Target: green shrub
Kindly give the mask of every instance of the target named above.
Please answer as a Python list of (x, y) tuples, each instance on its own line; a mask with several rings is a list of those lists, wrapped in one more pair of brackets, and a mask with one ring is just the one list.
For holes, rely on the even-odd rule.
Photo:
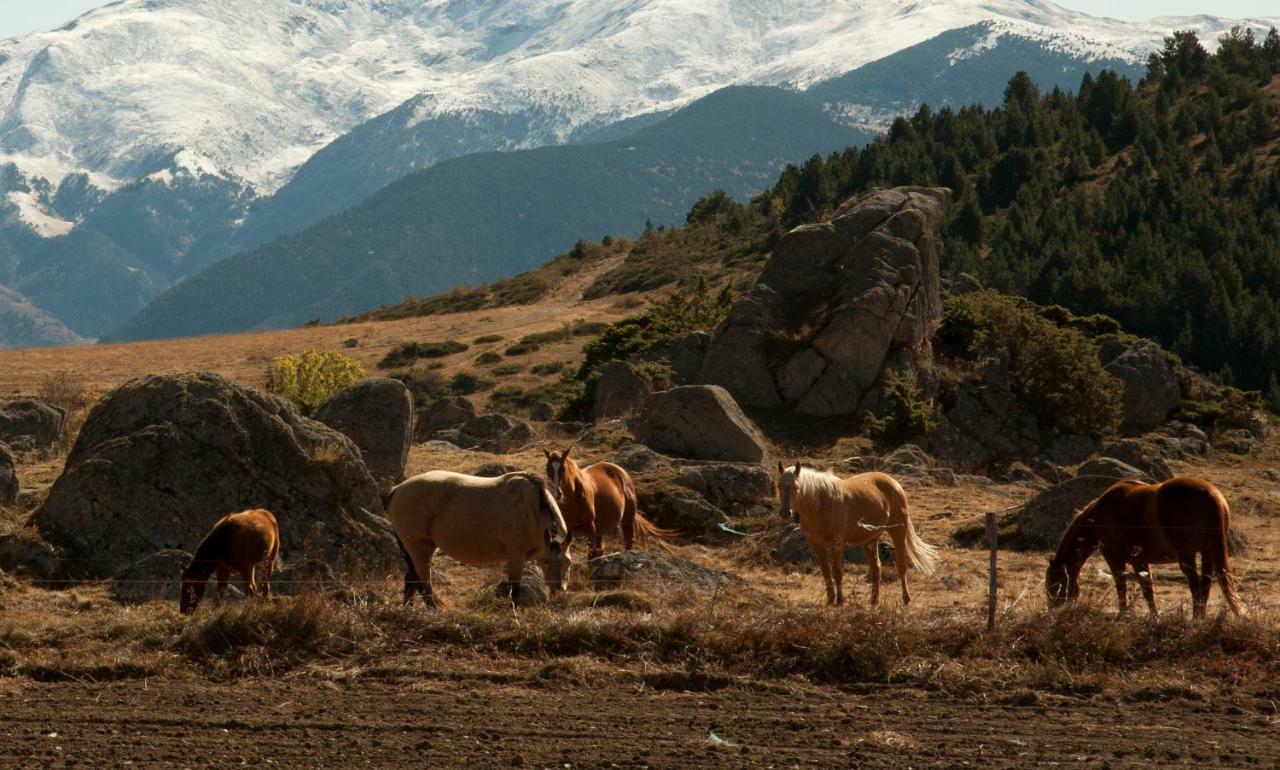
[(888, 373), (884, 383), (880, 416), (869, 416), (868, 423), (870, 435), (882, 447), (891, 448), (905, 442), (928, 435), (934, 429), (933, 406), (921, 393), (915, 371), (905, 370)]
[(1098, 358), (1096, 345), (1082, 332), (1071, 326), (1061, 326), (1043, 315), (1030, 302), (991, 291), (948, 298), (944, 303), (942, 325), (937, 336), (940, 352), (959, 358), (976, 358), (991, 351), (1002, 350), (1008, 353), (1013, 392), (1028, 407), (1043, 427), (1054, 427), (1066, 432), (1101, 437), (1115, 430), (1120, 421), (1123, 393), (1123, 383), (1104, 370)]
[(378, 364), (379, 368), (392, 368), (412, 365), (417, 359), (424, 358), (431, 359), (444, 357), (469, 350), (469, 345), (452, 340), (438, 342), (407, 342), (398, 346), (386, 354)]
[(300, 354), (280, 356), (274, 359), (269, 366), (267, 388), (269, 392), (283, 396), (298, 405), (304, 412), (309, 413), (330, 397), (360, 381), (365, 375), (365, 370), (360, 363), (336, 351), (322, 353), (309, 349)]
[(483, 365), (487, 365), (500, 362), (503, 358), (497, 352), (491, 351), (487, 351), (480, 354), (476, 359), (476, 363)]
[(520, 364), (504, 364), (493, 368), (492, 372), (496, 376), (511, 376), (519, 373), (524, 370), (524, 366)]
[(536, 364), (529, 369), (531, 373), (537, 375), (545, 376), (557, 374), (564, 370), (566, 364), (562, 361), (557, 361), (541, 364)]
[(450, 379), (448, 386), (450, 392), (457, 395), (470, 395), (493, 387), (493, 381), (468, 372), (459, 372)]
[(475, 338), (474, 343), (478, 345), (498, 342), (504, 339), (503, 335), (497, 334), (487, 334)]
[(526, 343), (522, 342), (508, 347), (504, 353), (509, 357), (528, 355), (539, 350), (540, 346), (535, 343)]

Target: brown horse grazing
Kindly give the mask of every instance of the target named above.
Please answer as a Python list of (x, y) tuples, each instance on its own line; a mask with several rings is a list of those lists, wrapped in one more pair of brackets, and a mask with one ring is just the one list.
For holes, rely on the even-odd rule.
[(232, 570), (238, 571), (244, 580), (246, 596), (254, 596), (256, 592), (256, 567), (262, 565), (262, 592), (269, 599), (272, 595), (270, 581), (273, 570), (278, 566), (280, 540), (277, 520), (271, 512), (260, 508), (226, 515), (217, 521), (199, 545), (189, 566), (183, 571), (179, 611), (186, 614), (194, 611), (203, 597), (209, 577), (216, 572), (217, 579), (216, 604), (222, 604)]
[(561, 452), (543, 450), (546, 457), (546, 473), (570, 531), (589, 536), (589, 558), (594, 559), (602, 554), (603, 534), (621, 526), (625, 550), (631, 550), (638, 530), (642, 538), (663, 539), (673, 534), (655, 525), (638, 512), (638, 501), (635, 486), (627, 471), (615, 464), (607, 462), (595, 463), (582, 469), (570, 455), (573, 446)]
[[(1078, 513), (1068, 527), (1046, 571), (1046, 591), (1054, 605), (1079, 595), (1079, 575), (1085, 562), (1099, 548), (1114, 579), (1121, 612), (1128, 609), (1125, 565), (1133, 565), (1151, 614), (1157, 613), (1149, 565), (1177, 562), (1189, 582), (1195, 618), (1204, 616), (1213, 579), (1216, 575), (1229, 608), (1239, 616), (1242, 608), (1228, 564), (1229, 506), (1220, 492), (1210, 482), (1190, 477), (1176, 477), (1154, 485), (1132, 480), (1118, 481)], [(1196, 554), (1200, 554), (1201, 568), (1197, 573)]]
[(843, 550), (846, 545), (861, 545), (867, 557), (873, 605), (878, 603), (881, 571), (878, 548), (879, 537), (887, 530), (895, 548), (895, 561), (905, 606), (911, 601), (906, 574), (908, 565), (927, 574), (932, 571), (937, 557), (937, 550), (919, 538), (910, 519), (906, 495), (899, 483), (889, 475), (877, 472), (861, 473), (845, 479), (797, 463), (789, 469), (778, 463), (779, 514), (785, 520), (798, 519), (819, 564), (826, 586), (828, 604), (843, 605)]
[(514, 604), (519, 598), (523, 565), (531, 559), (540, 559), (545, 579), (552, 590), (563, 590), (570, 559), (567, 548), (572, 539), (557, 505), (542, 479), (531, 472), (512, 472), (496, 478), (478, 477), (444, 471), (432, 471), (409, 478), (391, 490), (386, 510), (406, 559), (404, 600), (407, 605), (418, 592), (428, 606), (434, 606), (430, 566), (436, 549), (467, 565), (504, 564), (507, 568), (505, 585)]

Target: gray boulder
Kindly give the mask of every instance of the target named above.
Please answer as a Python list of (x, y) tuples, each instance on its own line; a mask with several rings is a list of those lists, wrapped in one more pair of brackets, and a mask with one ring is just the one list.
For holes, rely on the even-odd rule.
[(0, 441), (15, 446), (22, 446), (40, 450), (46, 450), (52, 447), (60, 436), (65, 418), (65, 410), (34, 399), (18, 399), (0, 403)]
[(982, 292), (984, 288), (981, 282), (975, 277), (967, 273), (961, 272), (954, 277), (950, 282), (949, 291), (952, 295), (957, 296)]
[(661, 466), (664, 460), (663, 456), (646, 446), (639, 444), (631, 444), (621, 447), (610, 460), (631, 473), (640, 473), (654, 470)]
[(1089, 460), (1079, 466), (1076, 472), (1076, 476), (1101, 476), (1115, 480), (1124, 479), (1132, 479), (1150, 483), (1154, 480), (1145, 472), (1133, 466), (1111, 457), (1098, 457)]
[(981, 471), (992, 465), (1035, 456), (1040, 447), (1040, 432), (1034, 416), (1022, 409), (1012, 394), (1005, 389), (973, 383), (959, 383), (954, 402), (943, 414), (929, 438), (929, 447), (934, 456), (958, 469), (968, 472)]
[(597, 587), (637, 586), (664, 589), (683, 589), (713, 590), (744, 582), (741, 578), (731, 573), (707, 568), (682, 557), (664, 553), (634, 550), (607, 554), (591, 560), (587, 563), (589, 577)]
[(651, 394), (646, 400), (634, 426), (637, 439), (656, 451), (689, 459), (755, 463), (765, 463), (769, 456), (764, 440), (727, 391), (717, 386), (681, 386), (670, 390)]
[(0, 533), (0, 571), (39, 581), (56, 579), (63, 575), (61, 556), (54, 547), (40, 537), (38, 533), (30, 528)]
[(1117, 481), (1115, 477), (1085, 475), (1070, 479), (1047, 489), (1023, 505), (1016, 514), (1017, 530), (1024, 547), (1042, 549), (1056, 548), (1067, 526), (1078, 511), (1100, 495)]
[(1164, 423), (1181, 402), (1181, 390), (1174, 372), (1163, 350), (1151, 340), (1139, 340), (1105, 365), (1106, 371), (1121, 380), (1124, 385), (1122, 420), (1122, 430), (1132, 433), (1142, 433), (1153, 429)]
[[(930, 357), (930, 338), (941, 319), (938, 261), (941, 248), (937, 232), (949, 205), (950, 192), (943, 188), (905, 188), (874, 190), (846, 202), (830, 221), (796, 227), (781, 238), (762, 272), (759, 285), (737, 302), (712, 340), (697, 381), (723, 386), (744, 405), (770, 408), (785, 403), (798, 412), (816, 416), (857, 414), (868, 409), (878, 396), (884, 370), (891, 362)], [(779, 346), (774, 341), (788, 338), (795, 344)]]
[(530, 410), (530, 419), (537, 422), (550, 422), (557, 416), (558, 410), (555, 404), (547, 401), (542, 401), (535, 404)]
[[(471, 419), (458, 429), (455, 443), (465, 448), (478, 448), (484, 451), (499, 454), (513, 452), (537, 440), (539, 436), (535, 429), (526, 421), (496, 413), (491, 413)], [(440, 437), (451, 441), (450, 432), (441, 432)]]
[(1140, 442), (1131, 438), (1116, 440), (1104, 447), (1100, 452), (1101, 456), (1115, 459), (1139, 470), (1152, 480), (1158, 482), (1166, 480), (1174, 475), (1166, 460), (1158, 454), (1150, 451)]
[(695, 331), (676, 336), (638, 352), (634, 357), (636, 361), (664, 363), (671, 369), (673, 385), (692, 384), (705, 361), (711, 337), (707, 332)]
[(387, 378), (372, 378), (363, 381), (335, 395), (322, 404), (313, 415), (315, 419), (341, 432), (353, 441), (360, 451), (365, 464), (380, 486), (386, 489), (402, 480), (413, 435), (414, 410), (410, 391), (401, 381)]
[[(192, 553), (176, 549), (165, 549), (146, 556), (128, 565), (116, 573), (112, 582), (112, 592), (117, 600), (125, 603), (138, 604), (159, 600), (176, 602), (180, 598), (181, 586), (181, 573), (192, 561)], [(238, 573), (233, 576), (233, 581), (239, 583)]]
[(1224, 450), (1234, 454), (1245, 455), (1253, 453), (1257, 447), (1257, 442), (1252, 434), (1248, 429), (1240, 428), (1225, 430), (1216, 440), (1217, 445)]
[(676, 483), (696, 492), (715, 506), (735, 515), (750, 515), (770, 506), (775, 498), (775, 485), (772, 473), (761, 465), (732, 463), (714, 463), (703, 465), (686, 465), (679, 470)]
[(477, 416), (474, 405), (467, 398), (460, 396), (448, 396), (431, 402), (421, 409), (416, 419), (415, 438), (419, 443), (439, 438), (438, 434), (442, 431), (459, 428)]
[(492, 478), (504, 475), (521, 469), (517, 466), (499, 462), (488, 462), (477, 467), (471, 471), (471, 475), (482, 477)]
[(377, 488), (354, 443), (335, 429), (301, 416), (290, 402), (243, 387), (212, 373), (144, 377), (126, 383), (102, 399), (89, 415), (57, 481), (32, 521), (45, 539), (66, 552), (69, 568), (91, 577), (107, 577), (147, 555), (166, 549), (194, 550), (214, 521), (226, 513), (257, 507), (273, 510), (280, 524), (283, 553), (310, 554), (338, 567), (380, 568), (398, 554), (390, 526), (384, 518)]
[(0, 443), (0, 505), (12, 505), (16, 503), (20, 489), (20, 482), (16, 469), (16, 461), (12, 451), (7, 444)]
[(660, 527), (676, 531), (699, 542), (713, 544), (723, 543), (733, 537), (722, 528), (728, 525), (728, 519), (725, 512), (700, 495), (685, 488), (651, 484), (638, 485), (639, 507), (644, 516)]
[(653, 389), (648, 380), (638, 374), (630, 363), (615, 360), (607, 362), (602, 368), (593, 393), (593, 413), (596, 419), (606, 419), (630, 415), (638, 412)]

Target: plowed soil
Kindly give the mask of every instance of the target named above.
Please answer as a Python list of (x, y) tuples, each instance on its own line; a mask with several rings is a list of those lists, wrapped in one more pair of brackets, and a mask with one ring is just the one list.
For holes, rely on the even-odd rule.
[(864, 695), (811, 686), (732, 687), (707, 694), (638, 688), (634, 685), (543, 689), (520, 683), (421, 681), (344, 685), (272, 679), (220, 684), (198, 681), (27, 684), (8, 691), (0, 701), (0, 760), (5, 767), (82, 765), (192, 767), (245, 765), (299, 767), (722, 767), (1035, 767), (1039, 766), (1274, 767), (1280, 762), (1280, 722), (1257, 709), (1257, 698), (1213, 704), (1184, 700), (1141, 702), (1017, 695), (998, 703), (964, 700), (908, 689), (887, 689)]

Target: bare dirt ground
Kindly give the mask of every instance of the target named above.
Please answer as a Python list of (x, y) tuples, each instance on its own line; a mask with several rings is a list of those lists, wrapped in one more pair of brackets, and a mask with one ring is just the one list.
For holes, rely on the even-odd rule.
[(1043, 699), (1038, 702), (974, 702), (902, 688), (863, 694), (798, 684), (728, 688), (713, 692), (671, 692), (612, 686), (546, 690), (519, 683), (422, 679), (324, 686), (313, 681), (268, 680), (213, 684), (203, 681), (9, 685), (0, 701), (0, 763), (12, 767), (80, 765), (110, 766), (471, 767), (637, 768), (736, 767), (1132, 767), (1275, 767), (1280, 761), (1280, 727), (1274, 717), (1252, 715), (1235, 704), (1180, 701), (1145, 703)]

